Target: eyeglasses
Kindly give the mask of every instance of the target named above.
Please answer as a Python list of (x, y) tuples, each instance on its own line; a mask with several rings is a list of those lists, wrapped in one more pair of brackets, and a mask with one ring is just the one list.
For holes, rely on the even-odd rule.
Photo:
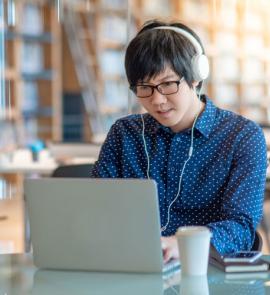
[(184, 80), (183, 76), (180, 80), (176, 81), (166, 81), (154, 86), (154, 85), (143, 84), (131, 85), (130, 88), (135, 94), (136, 96), (140, 98), (144, 98), (149, 97), (153, 95), (155, 89), (160, 93), (163, 95), (169, 95), (174, 94), (178, 92), (180, 83)]

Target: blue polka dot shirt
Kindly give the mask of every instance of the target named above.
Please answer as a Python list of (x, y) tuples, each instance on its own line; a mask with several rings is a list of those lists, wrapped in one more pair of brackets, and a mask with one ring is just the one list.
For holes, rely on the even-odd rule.
[[(262, 216), (265, 183), (267, 162), (265, 138), (261, 129), (257, 124), (232, 112), (220, 109), (206, 96), (202, 96), (202, 100), (206, 103), (205, 108), (195, 124), (194, 135), (193, 153), (185, 168), (179, 196), (171, 208), (169, 225), (163, 235), (168, 236), (173, 235), (181, 225), (206, 225), (212, 232), (211, 244), (221, 253), (228, 253), (243, 250), (249, 250), (253, 243), (255, 230)], [(160, 211), (161, 226), (166, 225), (168, 207), (177, 194), (180, 174), (187, 159), (191, 141), (191, 132), (190, 128), (175, 134), (170, 128), (160, 125), (150, 114), (144, 114), (145, 130), (145, 138), (150, 161), (150, 177), (157, 182)], [(92, 172), (92, 177), (100, 178), (147, 178), (147, 160), (142, 137), (142, 123), (140, 115), (130, 115), (116, 121), (111, 128), (103, 145), (98, 159)]]

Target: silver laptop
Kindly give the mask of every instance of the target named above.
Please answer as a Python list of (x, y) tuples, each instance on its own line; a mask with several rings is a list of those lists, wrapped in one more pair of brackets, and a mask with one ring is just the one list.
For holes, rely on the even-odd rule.
[(34, 264), (39, 268), (54, 269), (129, 272), (160, 273), (164, 270), (160, 237), (160, 224), (156, 182), (150, 180), (128, 179), (103, 179), (43, 178), (41, 179), (25, 179), (25, 188), (26, 205), (29, 215), (31, 238), (33, 249)]

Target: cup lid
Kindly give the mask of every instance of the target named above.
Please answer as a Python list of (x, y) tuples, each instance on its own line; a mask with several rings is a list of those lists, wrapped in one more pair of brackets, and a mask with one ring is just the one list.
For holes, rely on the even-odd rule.
[(206, 235), (211, 237), (212, 235), (211, 231), (205, 226), (181, 226), (183, 227), (179, 227), (176, 233), (176, 235), (183, 235), (187, 236), (196, 235)]

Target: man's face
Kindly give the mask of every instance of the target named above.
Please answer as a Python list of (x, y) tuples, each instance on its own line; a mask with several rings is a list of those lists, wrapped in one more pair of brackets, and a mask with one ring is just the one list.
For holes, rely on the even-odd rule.
[(145, 108), (147, 112), (151, 115), (161, 124), (167, 127), (170, 127), (174, 132), (178, 132), (187, 128), (191, 127), (194, 119), (194, 115), (197, 111), (195, 107), (196, 103), (195, 101), (197, 97), (194, 89), (191, 89), (185, 80), (180, 78), (168, 65), (164, 71), (155, 77), (148, 80), (144, 80), (142, 84), (155, 86), (158, 84), (171, 81), (181, 81), (178, 87), (178, 91), (175, 93), (167, 95), (161, 94), (156, 88), (151, 96), (143, 98), (139, 98), (141, 105)]

